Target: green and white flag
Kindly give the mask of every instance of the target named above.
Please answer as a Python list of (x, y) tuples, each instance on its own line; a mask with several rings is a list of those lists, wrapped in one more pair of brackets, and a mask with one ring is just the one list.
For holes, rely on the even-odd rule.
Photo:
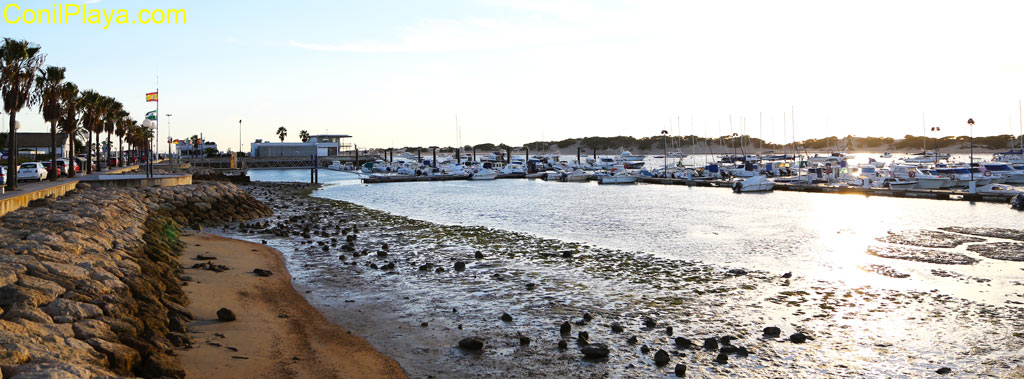
[(145, 117), (149, 120), (157, 120), (157, 111), (155, 110), (153, 111), (147, 112)]

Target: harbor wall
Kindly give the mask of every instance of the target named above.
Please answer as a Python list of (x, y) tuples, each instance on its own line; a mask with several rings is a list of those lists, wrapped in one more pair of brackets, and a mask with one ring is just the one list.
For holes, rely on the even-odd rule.
[(78, 182), (77, 188), (58, 198), (46, 198), (0, 218), (0, 352), (0, 372), (3, 377), (184, 377), (184, 372), (173, 354), (174, 349), (192, 344), (186, 333), (193, 316), (186, 311), (187, 299), (183, 291), (177, 254), (182, 245), (178, 237), (184, 225), (198, 226), (270, 216), (268, 208), (232, 184), (208, 183), (169, 187), (129, 188), (95, 188), (87, 182)]

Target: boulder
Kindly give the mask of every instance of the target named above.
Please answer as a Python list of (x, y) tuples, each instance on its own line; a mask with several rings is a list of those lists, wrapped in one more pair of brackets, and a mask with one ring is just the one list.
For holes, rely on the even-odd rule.
[(468, 337), (459, 341), (458, 346), (462, 349), (472, 351), (479, 351), (483, 348), (484, 344), (483, 340), (478, 337)]
[(96, 317), (103, 314), (102, 309), (96, 305), (65, 299), (58, 299), (42, 308), (44, 312), (51, 316), (55, 322), (62, 323), (68, 323), (83, 319)]
[(683, 364), (677, 364), (674, 369), (674, 374), (678, 377), (684, 377), (686, 373), (686, 370), (687, 366)]
[(659, 349), (654, 356), (654, 361), (657, 366), (663, 366), (668, 364), (670, 360), (670, 356), (666, 351)]
[(110, 365), (110, 369), (120, 374), (125, 375), (130, 374), (133, 367), (140, 362), (141, 358), (137, 351), (125, 345), (96, 338), (92, 338), (85, 341), (97, 351), (106, 355)]
[(116, 341), (117, 337), (111, 330), (107, 324), (101, 321), (93, 319), (85, 319), (87, 320), (76, 321), (73, 325), (74, 336), (79, 339), (86, 340), (96, 338), (112, 341)]
[(6, 310), (3, 314), (3, 320), (15, 321), (19, 319), (24, 319), (39, 323), (49, 324), (53, 322), (52, 318), (40, 309), (36, 307), (23, 306), (15, 306), (14, 308)]
[(777, 327), (773, 326), (768, 326), (770, 327), (765, 327), (763, 330), (763, 334), (765, 337), (769, 337), (773, 338), (778, 337), (781, 333), (781, 329)]
[(184, 378), (186, 374), (184, 370), (176, 358), (166, 354), (153, 354), (146, 358), (142, 363), (136, 373), (144, 377), (150, 377), (154, 378), (159, 377)]
[(236, 317), (234, 313), (230, 309), (224, 308), (220, 308), (216, 313), (217, 317), (219, 321), (226, 322), (235, 321)]
[(609, 349), (606, 345), (599, 343), (595, 343), (593, 344), (588, 344), (582, 347), (581, 351), (586, 358), (595, 359), (607, 358), (609, 355)]

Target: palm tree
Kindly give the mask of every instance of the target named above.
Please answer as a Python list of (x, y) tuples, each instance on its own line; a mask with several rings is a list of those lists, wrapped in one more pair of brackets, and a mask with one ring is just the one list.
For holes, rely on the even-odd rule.
[(119, 139), (118, 159), (120, 167), (124, 165), (123, 142), (124, 137), (126, 133), (127, 128), (135, 121), (129, 117), (129, 112), (122, 110), (119, 114), (118, 120), (116, 124), (115, 133)]
[(93, 160), (93, 141), (92, 136), (97, 124), (100, 124), (103, 104), (103, 96), (92, 90), (87, 90), (82, 92), (80, 101), (83, 111), (82, 121), (84, 129), (88, 132), (88, 136), (86, 146), (86, 173), (91, 175)]
[(299, 136), (301, 140), (303, 143), (307, 142), (309, 138), (309, 134), (308, 131), (304, 130), (301, 130), (299, 134)]
[(279, 138), (283, 144), (283, 142), (287, 134), (287, 130), (284, 126), (280, 126), (277, 130), (276, 133)]
[(61, 116), (60, 94), (64, 83), (66, 69), (62, 67), (49, 66), (44, 69), (39, 69), (39, 72), (35, 79), (36, 83), (34, 89), (33, 98), (39, 105), (44, 120), (50, 123), (51, 145), (51, 167), (55, 173), (54, 175), (49, 175), (49, 181), (55, 181), (59, 178), (56, 174), (57, 162), (56, 144), (57, 124)]
[(104, 117), (103, 132), (107, 132), (107, 141), (106, 139), (107, 152), (106, 161), (109, 167), (111, 155), (113, 151), (111, 141), (111, 135), (115, 132), (116, 124), (120, 118), (120, 114), (123, 110), (123, 104), (111, 98), (109, 98), (108, 108), (105, 110), (107, 111)]
[(32, 105), (31, 90), (35, 73), (42, 65), (46, 55), (40, 53), (41, 48), (37, 45), (24, 40), (16, 40), (9, 38), (4, 38), (3, 44), (0, 48), (0, 95), (3, 99), (3, 108), (9, 115), (9, 135), (8, 139), (9, 147), (8, 170), (9, 178), (6, 185), (12, 190), (17, 190), (17, 150), (16, 113), (23, 108)]
[(65, 82), (62, 86), (60, 92), (60, 101), (62, 117), (60, 121), (61, 132), (68, 135), (69, 145), (68, 155), (70, 164), (69, 171), (69, 177), (74, 177), (76, 174), (74, 167), (76, 165), (75, 158), (75, 141), (78, 130), (79, 118), (81, 111), (81, 107), (79, 99), (78, 86), (70, 82)]

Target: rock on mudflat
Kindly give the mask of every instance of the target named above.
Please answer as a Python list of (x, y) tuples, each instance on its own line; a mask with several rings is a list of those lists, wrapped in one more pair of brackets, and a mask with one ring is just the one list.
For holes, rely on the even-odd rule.
[(609, 355), (609, 348), (605, 345), (601, 343), (595, 343), (593, 344), (588, 344), (582, 347), (581, 351), (586, 358), (595, 359), (607, 358)]
[(804, 343), (806, 342), (808, 338), (805, 334), (799, 332), (792, 334), (789, 338), (789, 340), (794, 343)]
[(525, 336), (519, 336), (519, 341), (521, 346), (527, 346), (531, 343), (531, 339), (529, 337)]
[(686, 370), (687, 366), (683, 364), (677, 364), (674, 369), (674, 374), (678, 377), (684, 377), (686, 373)]
[(703, 345), (702, 345), (704, 349), (712, 350), (716, 350), (720, 347), (719, 346), (717, 339), (713, 337), (712, 337), (704, 339)]
[(692, 341), (686, 338), (682, 337), (676, 337), (674, 341), (674, 342), (677, 347), (684, 348), (690, 348), (693, 346)]
[(716, 362), (722, 364), (726, 364), (728, 361), (728, 356), (726, 353), (722, 352), (720, 353), (719, 353), (715, 359)]
[(572, 330), (571, 324), (567, 321), (566, 321), (561, 324), (560, 329), (560, 334), (565, 335), (567, 335), (571, 333), (571, 328)]
[(218, 320), (224, 322), (235, 321), (236, 317), (234, 313), (230, 309), (224, 308), (220, 308), (216, 313)]
[(478, 337), (468, 337), (459, 341), (458, 346), (463, 349), (471, 351), (478, 351), (483, 349), (484, 343), (482, 339)]
[(655, 364), (659, 366), (663, 366), (669, 363), (670, 359), (669, 355), (666, 351), (659, 349), (654, 356), (654, 360)]
[(631, 336), (628, 340), (627, 338), (627, 343), (631, 345), (634, 345), (638, 343), (638, 338), (635, 336)]
[(258, 276), (265, 277), (267, 277), (272, 275), (272, 271), (260, 268), (255, 268), (252, 272)]
[(952, 370), (950, 368), (946, 367), (943, 367), (936, 370), (936, 372), (937, 374), (944, 375), (951, 373)]
[(613, 322), (611, 325), (611, 331), (614, 333), (621, 333), (625, 330), (624, 329), (619, 322)]
[(781, 333), (781, 329), (777, 327), (773, 326), (768, 326), (770, 327), (765, 327), (763, 330), (763, 335), (767, 337), (778, 337)]
[(507, 313), (503, 313), (500, 318), (501, 321), (506, 322), (511, 322), (513, 321), (513, 317)]

